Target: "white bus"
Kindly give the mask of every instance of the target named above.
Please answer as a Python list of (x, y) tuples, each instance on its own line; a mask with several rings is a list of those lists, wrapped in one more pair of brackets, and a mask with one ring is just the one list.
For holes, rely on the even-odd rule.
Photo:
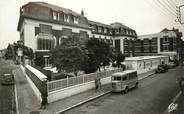
[(112, 74), (111, 80), (112, 86), (112, 92), (122, 92), (122, 91), (126, 93), (130, 90), (129, 89), (134, 87), (137, 88), (138, 86), (138, 80), (137, 71), (133, 70), (127, 70), (125, 71), (119, 72)]

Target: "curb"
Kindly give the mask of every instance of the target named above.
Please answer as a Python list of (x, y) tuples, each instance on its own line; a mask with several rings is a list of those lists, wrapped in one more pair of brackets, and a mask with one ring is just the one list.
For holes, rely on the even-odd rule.
[(71, 109), (79, 106), (86, 103), (96, 99), (105, 95), (111, 92), (112, 91), (108, 91), (108, 92), (103, 93), (94, 97), (88, 99), (84, 101), (80, 102), (79, 103), (67, 108), (57, 112), (54, 114), (59, 114), (67, 111)]
[[(59, 111), (54, 114), (59, 114), (67, 111), (79, 106), (86, 103), (101, 97), (111, 92), (112, 91), (108, 91), (106, 92), (101, 94), (94, 97), (88, 99), (84, 101), (78, 103), (72, 106), (65, 109)], [(138, 80), (142, 80), (149, 77), (150, 76), (155, 74), (156, 73), (153, 73), (149, 74), (149, 75), (144, 77)]]
[(156, 73), (152, 73), (142, 78), (138, 79), (139, 81), (149, 77), (150, 76), (154, 75)]
[[(175, 104), (175, 103), (181, 95), (182, 93), (183, 92), (179, 91), (176, 96), (172, 99), (172, 101), (168, 106), (166, 110), (165, 109), (164, 113), (169, 114), (170, 114), (169, 109), (170, 106), (171, 108), (171, 105)], [(172, 109), (172, 111), (173, 111), (173, 110)]]
[(15, 97), (16, 107), (16, 114), (19, 114), (18, 103), (17, 88), (15, 84), (14, 88), (15, 90), (14, 89), (15, 93)]
[[(16, 114), (19, 114), (18, 103), (17, 88), (16, 83), (14, 85), (15, 98), (16, 110)], [(11, 72), (13, 73), (14, 76), (14, 72), (16, 71)]]

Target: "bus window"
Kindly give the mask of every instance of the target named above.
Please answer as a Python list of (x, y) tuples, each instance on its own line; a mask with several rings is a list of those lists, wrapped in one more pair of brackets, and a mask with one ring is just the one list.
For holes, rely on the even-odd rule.
[(129, 79), (131, 79), (137, 77), (136, 72), (131, 73), (129, 75)]
[(114, 80), (116, 80), (121, 81), (121, 77), (114, 76), (113, 79)]
[(122, 81), (123, 79), (123, 81), (127, 80), (127, 77), (123, 77)]

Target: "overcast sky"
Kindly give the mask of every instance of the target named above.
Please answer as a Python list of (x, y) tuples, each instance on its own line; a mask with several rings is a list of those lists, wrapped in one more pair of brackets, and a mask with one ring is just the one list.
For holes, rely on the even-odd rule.
[[(108, 24), (112, 23), (116, 21), (120, 22), (136, 30), (137, 34), (140, 35), (160, 32), (162, 29), (167, 28), (172, 29), (172, 27), (178, 28), (181, 30), (180, 31), (184, 32), (184, 25), (181, 26), (180, 24), (175, 22), (176, 17), (174, 16), (176, 12), (175, 10), (176, 10), (175, 6), (178, 5), (184, 4), (184, 0), (41, 0), (49, 3), (57, 5), (62, 7), (67, 8), (79, 13), (83, 10), (84, 10), (85, 16), (90, 20), (96, 21)], [(6, 48), (8, 44), (8, 43), (12, 43), (18, 40), (19, 40), (19, 34), (17, 31), (17, 25), (19, 17), (19, 7), (29, 2), (29, 0), (0, 0), (0, 28), (1, 26), (0, 35), (0, 49)], [(31, 0), (34, 1), (39, 1), (37, 0)], [(159, 1), (161, 1), (161, 5), (160, 3)]]

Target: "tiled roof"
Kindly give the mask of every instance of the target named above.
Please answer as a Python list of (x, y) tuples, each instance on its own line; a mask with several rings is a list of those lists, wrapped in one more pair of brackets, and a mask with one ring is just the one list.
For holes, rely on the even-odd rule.
[(109, 28), (112, 28), (112, 26), (106, 24), (100, 23), (102, 22), (97, 22), (89, 20), (88, 19), (89, 24), (96, 25)]
[(42, 1), (38, 2), (29, 2), (32, 3), (43, 6), (50, 8), (55, 11), (61, 11), (65, 13), (66, 14), (71, 14), (75, 16), (81, 16), (81, 15), (69, 9), (58, 6), (52, 4), (46, 3)]
[(123, 25), (122, 23), (116, 22), (114, 23), (113, 23), (110, 25), (114, 28), (123, 28), (133, 30), (127, 26)]

